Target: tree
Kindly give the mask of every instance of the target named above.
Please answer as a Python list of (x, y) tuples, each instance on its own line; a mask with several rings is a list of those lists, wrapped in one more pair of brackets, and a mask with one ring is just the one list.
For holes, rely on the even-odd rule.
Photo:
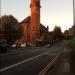
[(65, 30), (64, 33), (64, 39), (69, 39), (69, 30)]
[(53, 35), (55, 40), (61, 40), (62, 38), (62, 32), (60, 27), (56, 26), (55, 26), (53, 31)]
[(75, 37), (75, 23), (73, 27), (73, 33)]
[(0, 25), (2, 29), (2, 31), (6, 40), (7, 40), (8, 44), (11, 44), (15, 42), (15, 39), (16, 41), (19, 37), (20, 39), (20, 33), (19, 24), (17, 20), (11, 15), (7, 16), (6, 14), (4, 17), (3, 15), (0, 19), (0, 23), (1, 21)]

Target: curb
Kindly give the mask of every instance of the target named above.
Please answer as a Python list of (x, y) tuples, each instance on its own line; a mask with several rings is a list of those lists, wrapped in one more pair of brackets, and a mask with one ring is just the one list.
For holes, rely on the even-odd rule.
[(51, 61), (49, 63), (38, 75), (46, 75), (47, 71), (52, 67), (54, 63), (61, 54), (63, 52), (59, 52), (61, 53), (58, 53), (56, 57)]

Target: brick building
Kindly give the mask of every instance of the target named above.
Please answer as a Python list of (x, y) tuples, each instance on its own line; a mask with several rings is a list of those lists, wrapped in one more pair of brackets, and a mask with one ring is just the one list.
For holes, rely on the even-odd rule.
[[(21, 29), (21, 39), (19, 40), (20, 43), (31, 43), (32, 42), (32, 39), (30, 37), (31, 36), (31, 28), (30, 27), (31, 27), (31, 17), (29, 16), (18, 24), (20, 25), (20, 29)], [(46, 27), (44, 25), (40, 24), (40, 30), (39, 30), (40, 31), (40, 35), (38, 39), (35, 40), (36, 41), (39, 40), (39, 41), (43, 41), (43, 42), (45, 41), (46, 37), (49, 37), (48, 35), (49, 35), (48, 26)], [(47, 34), (48, 34), (48, 35)], [(48, 41), (49, 41), (49, 40)]]
[(23, 43), (34, 43), (38, 41), (48, 43), (49, 42), (49, 38), (50, 40), (52, 35), (50, 37), (50, 34), (48, 30), (48, 27), (46, 27), (40, 23), (40, 6), (41, 8), (40, 4), (40, 0), (29, 0), (31, 1), (30, 6), (31, 12), (31, 16), (29, 16), (19, 23), (22, 35), (21, 33), (21, 39), (20, 39), (16, 42)]

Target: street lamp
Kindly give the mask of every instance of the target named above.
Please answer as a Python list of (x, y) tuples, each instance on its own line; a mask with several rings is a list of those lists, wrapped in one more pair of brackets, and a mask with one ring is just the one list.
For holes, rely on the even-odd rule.
[(75, 23), (75, 1), (73, 0), (73, 26)]

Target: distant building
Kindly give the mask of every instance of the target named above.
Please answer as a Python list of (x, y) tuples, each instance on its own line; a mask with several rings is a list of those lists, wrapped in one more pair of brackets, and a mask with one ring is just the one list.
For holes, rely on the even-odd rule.
[(54, 33), (49, 31), (46, 35), (46, 40), (44, 40), (48, 43), (52, 44), (54, 39), (53, 34)]

